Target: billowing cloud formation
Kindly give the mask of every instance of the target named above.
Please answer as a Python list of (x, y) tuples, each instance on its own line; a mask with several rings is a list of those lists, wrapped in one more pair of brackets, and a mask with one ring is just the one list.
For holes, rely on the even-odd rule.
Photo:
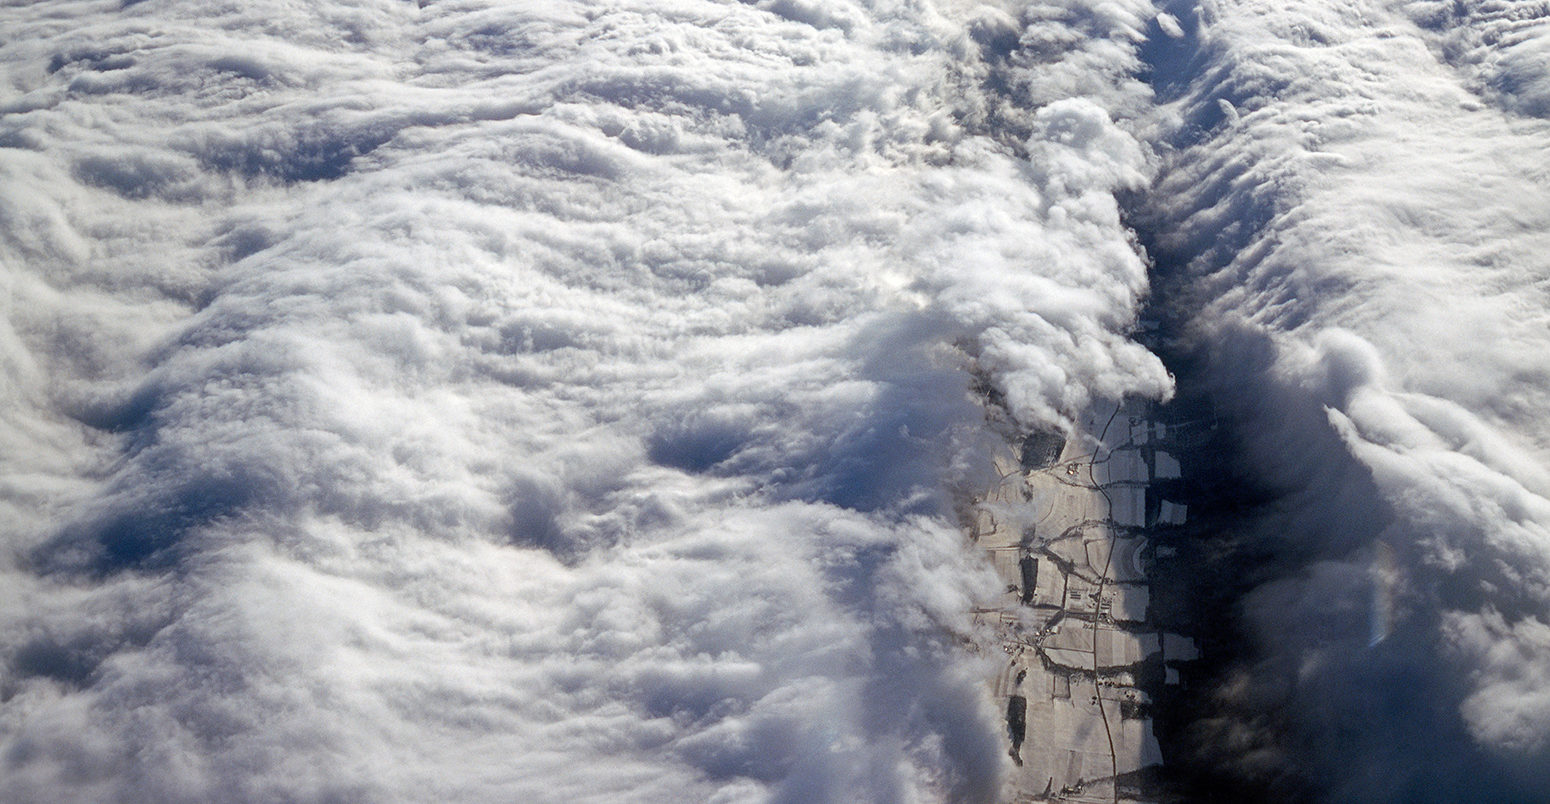
[(993, 582), (960, 541), (954, 496), (982, 482), (1002, 423), (1060, 426), (1096, 399), (1169, 393), (1160, 363), (1127, 337), (1148, 281), (1125, 220), (1143, 223), (1196, 388), (1222, 412), (1251, 507), (1223, 542), (1237, 607), (1223, 616), (1252, 636), (1183, 733), (1195, 766), (1257, 794), (1353, 801), (1543, 800), (1550, 752), (1550, 348), (1546, 18), (1542, 3), (1052, 3), (1000, 5), (818, 2), (210, 4), (64, 2), (6, 9), (0, 128), (0, 273), (5, 285), (0, 394), (0, 757), (9, 801), (985, 800), (996, 796), (1004, 758), (966, 613)]
[(1176, 147), (1149, 206), (1175, 309), (1188, 312), (1190, 345), (1242, 448), (1243, 471), (1272, 495), (1242, 527), (1253, 552), (1274, 558), (1255, 573), (1240, 610), (1257, 641), (1194, 730), (1196, 752), (1251, 788), (1343, 801), (1539, 800), (1550, 790), (1550, 640), (1550, 432), (1544, 413), (1550, 392), (1550, 302), (1543, 279), (1550, 236), (1542, 94), (1546, 21), (1542, 4), (1249, 4), (1176, 9), (1181, 24), (1169, 43), (1152, 47), (1166, 130)]
[[(983, 478), (992, 441), (978, 395), (988, 388), (1021, 426), (1059, 424), (1099, 397), (1167, 394), (1169, 379), (1155, 358), (1126, 338), (1147, 280), (1114, 198), (1148, 181), (1147, 153), (1113, 121), (1138, 114), (1139, 82), (1076, 79), (1108, 51), (1134, 61), (1144, 7), (1009, 12), (826, 2), (205, 4), (50, 3), (4, 11), (0, 241), (6, 291), (0, 513), (4, 526), (0, 756), (8, 801), (984, 800), (996, 794), (1004, 758), (966, 615), (990, 577), (961, 542), (952, 493)], [(1012, 74), (1049, 92), (999, 136), (987, 124)]]

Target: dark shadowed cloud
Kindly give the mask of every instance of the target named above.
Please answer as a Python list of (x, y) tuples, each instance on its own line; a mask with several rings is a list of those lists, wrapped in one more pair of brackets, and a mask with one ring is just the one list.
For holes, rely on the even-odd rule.
[(1154, 56), (1177, 77), (1162, 85), (1175, 146), (1149, 206), (1173, 299), (1191, 320), (1187, 341), (1242, 446), (1243, 469), (1274, 496), (1240, 527), (1272, 563), (1240, 601), (1239, 613), (1256, 640), (1197, 728), (1197, 751), (1266, 789), (1310, 790), (1316, 798), (1346, 801), (1537, 800), (1548, 786), (1545, 679), (1550, 678), (1550, 644), (1545, 638), (1550, 601), (1550, 434), (1544, 415), (1550, 354), (1544, 347), (1550, 311), (1543, 281), (1550, 209), (1543, 154), (1547, 134), (1536, 100), (1544, 66), (1527, 56), (1544, 42), (1545, 15), (1523, 4), (1318, 4), (1291, 9), (1266, 4), (1188, 9), (1189, 40)]

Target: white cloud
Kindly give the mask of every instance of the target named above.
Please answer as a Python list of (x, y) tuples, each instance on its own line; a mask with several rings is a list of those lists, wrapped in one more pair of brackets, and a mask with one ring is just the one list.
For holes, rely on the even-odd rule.
[[(1242, 447), (1243, 473), (1273, 499), (1240, 524), (1233, 560), (1250, 560), (1241, 611), (1257, 642), (1202, 718), (1200, 752), (1247, 784), (1344, 800), (1533, 799), (1546, 790), (1542, 690), (1550, 660), (1542, 634), (1550, 598), (1550, 430), (1545, 426), (1547, 300), (1542, 279), (1550, 201), (1543, 179), (1544, 122), (1502, 113), (1534, 114), (1531, 71), (1504, 78), (1530, 42), (1512, 37), (1501, 6), (1454, 4), (1464, 17), (1418, 29), (1428, 5), (1330, 4), (1297, 7), (1251, 5), (1205, 8), (1189, 82), (1158, 118), (1182, 127), (1153, 198), (1154, 230), (1181, 304), (1189, 305), (1194, 352)], [(1366, 648), (1375, 555), (1391, 552), (1395, 620), (1382, 643)], [(1541, 29), (1543, 13), (1527, 14), (1522, 31)]]
[(6, 536), (4, 628), (28, 635), (5, 652), (0, 758), (14, 801), (957, 800), (993, 798), (1006, 762), (966, 613), (991, 582), (958, 531), (950, 493), (988, 471), (985, 412), (970, 392), (973, 368), (1004, 396), (1022, 425), (1062, 423), (1095, 398), (1168, 391), (1161, 364), (1126, 338), (1147, 280), (1113, 196), (1145, 180), (1147, 155), (1113, 120), (1135, 114), (1142, 87), (1081, 80), (1079, 67), (1134, 47), (1145, 9), (1071, 10), (1063, 22), (1100, 42), (1073, 64), (1016, 64), (1027, 83), (1094, 97), (1025, 113), (1026, 130), (1000, 143), (967, 127), (982, 70), (956, 71), (972, 14), (885, 4), (773, 3), (768, 8), (695, 2), (602, 8), (463, 2), (295, 8), (278, 4), (185, 7), (148, 0), (119, 9), (63, 5), (8, 10), (3, 169), (22, 189), (0, 223), (12, 317), (0, 347), (19, 384), (7, 391), (2, 503), (17, 524)]

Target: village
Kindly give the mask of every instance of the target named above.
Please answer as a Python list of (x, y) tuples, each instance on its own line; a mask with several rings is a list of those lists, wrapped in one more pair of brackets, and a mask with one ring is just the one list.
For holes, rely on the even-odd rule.
[(1185, 522), (1186, 508), (1158, 494), (1158, 482), (1180, 478), (1174, 433), (1152, 417), (1151, 402), (1128, 401), (1088, 413), (1077, 434), (1035, 433), (1024, 439), (1018, 456), (1009, 450), (995, 459), (1000, 482), (975, 503), (972, 537), (989, 554), (1003, 587), (996, 604), (974, 612), (981, 625), (995, 632), (1005, 661), (991, 683), (997, 700), (1005, 705), (1008, 752), (1016, 767), (1004, 799), (1013, 802), (1150, 802), (1147, 770), (1163, 763), (1150, 712), (1156, 685), (1186, 684), (1188, 663), (1200, 657), (1192, 639), (1150, 626), (1148, 565), (1173, 549), (1159, 535)]

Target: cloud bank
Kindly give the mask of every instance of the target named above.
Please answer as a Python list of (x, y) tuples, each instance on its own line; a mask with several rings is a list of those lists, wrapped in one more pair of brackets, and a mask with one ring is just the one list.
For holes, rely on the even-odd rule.
[[(0, 748), (7, 801), (974, 801), (996, 797), (1005, 757), (967, 612), (994, 581), (959, 532), (953, 495), (984, 480), (999, 433), (985, 423), (987, 394), (1015, 427), (1062, 425), (1096, 399), (1169, 392), (1162, 364), (1128, 338), (1148, 278), (1115, 199), (1150, 180), (1149, 152), (1115, 122), (1137, 116), (1144, 84), (1081, 75), (1106, 52), (1134, 54), (1146, 8), (987, 10), (905, 3), (201, 4), (44, 3), (5, 10), (0, 135), (0, 254), (6, 290), (0, 516), (4, 523)], [(1007, 75), (1047, 93), (997, 130), (986, 110), (1008, 105)]]
[(17, 5), (0, 13), (0, 271), (5, 291), (0, 343), (0, 756), (8, 801), (968, 801), (996, 799), (1007, 758), (967, 613), (995, 582), (962, 538), (954, 502), (987, 479), (991, 450), (1023, 429), (1064, 426), (1094, 401), (1170, 394), (1171, 377), (1130, 335), (1149, 292), (1148, 266), (1127, 223), (1142, 229), (1186, 389), (1218, 410), (1240, 497), (1202, 533), (1198, 579), (1226, 579), (1195, 618), (1217, 629), (1222, 658), (1169, 754), (1223, 789), (1290, 801), (1540, 801), (1550, 787), (1550, 449), (1547, 327), (1546, 18), (1540, 3), (865, 3), (827, 2), (196, 4), (148, 0)]
[(1193, 752), (1245, 789), (1323, 801), (1539, 800), (1549, 788), (1550, 723), (1550, 584), (1550, 434), (1544, 415), (1550, 365), (1544, 255), (1550, 245), (1542, 100), (1544, 11), (1526, 4), (1307, 4), (1297, 7), (1213, 4), (1178, 9), (1180, 35), (1150, 50), (1160, 97), (1159, 137), (1173, 145), (1147, 214), (1174, 314), (1188, 322), (1183, 343), (1238, 443), (1239, 472), (1258, 486), (1259, 501), (1238, 527), (1228, 562), (1263, 557), (1245, 579), (1237, 610), (1254, 643), (1210, 694), (1192, 732)]

